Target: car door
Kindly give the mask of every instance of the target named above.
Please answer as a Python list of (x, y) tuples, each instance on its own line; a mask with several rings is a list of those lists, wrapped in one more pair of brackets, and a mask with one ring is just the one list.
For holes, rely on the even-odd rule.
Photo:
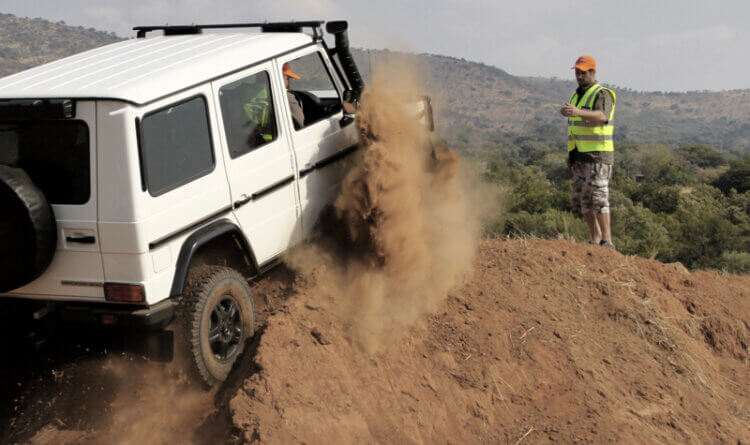
[(34, 281), (14, 291), (14, 293), (49, 298), (71, 295), (96, 300), (104, 298), (103, 284), (104, 278), (100, 241), (97, 224), (97, 145), (96, 104), (91, 101), (77, 101), (75, 119), (56, 119), (11, 123), (0, 125), (0, 139), (14, 139), (17, 149), (17, 166), (26, 171), (50, 203), (55, 216), (58, 235), (57, 249), (50, 265), (41, 276)]
[(301, 239), (301, 229), (296, 185), (295, 162), (288, 133), (282, 129), (279, 108), (283, 97), (280, 78), (274, 71), (272, 62), (267, 62), (213, 82), (213, 87), (226, 166), (234, 211), (253, 250), (259, 265), (269, 261)]
[(298, 51), (276, 61), (278, 73), (282, 75), (284, 65), (288, 63), (288, 68), (295, 76), (288, 76), (289, 90), (302, 105), (304, 117), (304, 122), (300, 125), (294, 125), (291, 117), (290, 106), (288, 97), (284, 102), (287, 112), (287, 125), (291, 128), (293, 144), (298, 166), (300, 203), (302, 214), (303, 233), (306, 238), (314, 228), (323, 209), (335, 199), (347, 169), (346, 164), (352, 160), (351, 155), (357, 147), (357, 131), (351, 117), (344, 119), (341, 96), (344, 87), (334, 75), (330, 61), (319, 46)]

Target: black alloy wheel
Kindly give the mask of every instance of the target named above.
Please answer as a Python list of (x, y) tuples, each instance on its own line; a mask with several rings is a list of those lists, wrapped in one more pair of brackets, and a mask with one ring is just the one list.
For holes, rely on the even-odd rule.
[(180, 315), (182, 321), (179, 336), (185, 336), (178, 346), (191, 360), (201, 380), (210, 387), (225, 381), (237, 359), (241, 356), (246, 343), (254, 334), (255, 325), (254, 304), (250, 288), (242, 274), (232, 268), (217, 266), (203, 266), (190, 272), (184, 298), (185, 305)]
[(232, 296), (227, 294), (221, 297), (220, 301), (213, 309), (210, 316), (209, 335), (208, 339), (212, 352), (218, 360), (225, 361), (230, 359), (235, 356), (242, 340), (242, 323), (239, 306)]

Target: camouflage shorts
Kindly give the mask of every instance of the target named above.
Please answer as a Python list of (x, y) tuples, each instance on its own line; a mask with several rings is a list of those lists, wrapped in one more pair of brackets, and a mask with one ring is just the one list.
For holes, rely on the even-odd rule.
[(570, 168), (573, 174), (572, 193), (572, 208), (574, 213), (598, 213), (605, 214), (610, 213), (609, 200), (609, 183), (612, 173), (612, 165), (606, 164), (599, 162), (595, 163), (585, 162), (574, 162)]

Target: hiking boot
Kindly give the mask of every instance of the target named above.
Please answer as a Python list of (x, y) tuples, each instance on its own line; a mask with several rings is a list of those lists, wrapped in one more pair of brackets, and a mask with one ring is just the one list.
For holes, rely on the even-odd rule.
[(605, 241), (606, 240), (602, 240), (600, 243), (601, 246), (613, 249), (614, 250), (616, 250), (614, 243)]

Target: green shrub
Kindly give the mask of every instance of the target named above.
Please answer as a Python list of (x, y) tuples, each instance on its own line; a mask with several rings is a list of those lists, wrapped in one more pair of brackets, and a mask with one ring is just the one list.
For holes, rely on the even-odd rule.
[(691, 164), (701, 168), (707, 168), (725, 165), (727, 162), (726, 158), (717, 150), (710, 146), (702, 144), (694, 144), (684, 147), (679, 148), (675, 151), (679, 156)]
[(640, 204), (630, 205), (617, 205), (612, 210), (611, 223), (613, 236), (613, 240), (617, 246), (618, 250), (624, 253), (635, 254), (649, 258), (666, 257), (671, 256), (671, 240), (668, 232), (657, 215)]
[(750, 190), (750, 155), (749, 155), (734, 161), (730, 162), (730, 168), (716, 179), (712, 185), (728, 195), (732, 189), (736, 190), (739, 193), (743, 193)]
[(589, 231), (584, 221), (569, 212), (553, 209), (544, 213), (530, 214), (524, 211), (508, 215), (501, 229), (502, 233), (514, 236), (533, 236), (541, 238), (556, 238), (561, 236), (567, 239), (581, 241), (588, 240), (589, 236)]
[(509, 170), (510, 177), (508, 179), (509, 183), (513, 188), (509, 201), (510, 201), (509, 212), (514, 213), (524, 211), (528, 213), (543, 213), (552, 209), (564, 210), (570, 208), (569, 197), (569, 188), (553, 186), (539, 166), (533, 165), (531, 166), (524, 166)]
[(660, 213), (674, 213), (677, 209), (679, 205), (679, 201), (681, 190), (681, 186), (666, 186), (661, 184), (651, 183), (642, 185), (633, 191), (632, 199), (636, 202), (638, 202), (653, 212)]
[(750, 253), (746, 252), (728, 251), (724, 251), (718, 259), (712, 266), (719, 269), (732, 273), (741, 274), (750, 273)]

